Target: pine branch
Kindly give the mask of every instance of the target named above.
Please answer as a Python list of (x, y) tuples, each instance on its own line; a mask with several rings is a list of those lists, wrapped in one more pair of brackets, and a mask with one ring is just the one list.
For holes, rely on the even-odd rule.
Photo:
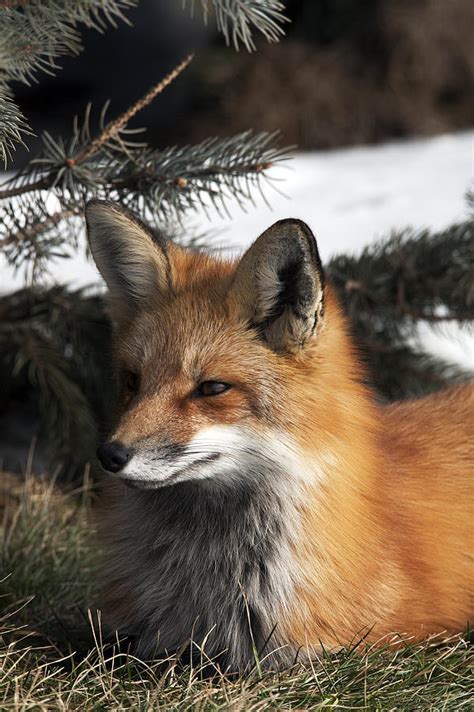
[[(45, 176), (29, 183), (22, 182), (18, 181), (15, 185), (16, 177), (11, 182), (13, 187), (0, 190), (0, 201), (9, 199), (20, 196), (26, 193), (35, 193), (50, 188), (54, 182), (53, 176), (45, 175)], [(7, 182), (3, 185), (9, 184)]]
[[(77, 28), (79, 23), (102, 32), (108, 24), (115, 26), (117, 19), (126, 21), (125, 11), (136, 4), (137, 0), (47, 0), (0, 0), (0, 84), (5, 85), (9, 82), (20, 81), (27, 84), (34, 80), (39, 72), (54, 73), (58, 68), (57, 60), (66, 55), (77, 54), (82, 50), (80, 33)], [(283, 34), (282, 24), (287, 21), (282, 12), (285, 6), (278, 0), (211, 0), (219, 29), (224, 35), (228, 44), (233, 43), (236, 50), (241, 42), (250, 50), (255, 49), (253, 30), (259, 31), (270, 41), (278, 41)], [(10, 111), (0, 111), (0, 157), (5, 163), (23, 133), (28, 133), (28, 127), (11, 100)], [(200, 0), (206, 20), (209, 12), (208, 0)]]
[[(237, 51), (242, 43), (249, 52), (256, 49), (253, 33), (254, 29), (263, 34), (269, 42), (277, 42), (285, 34), (281, 26), (289, 20), (282, 14), (285, 8), (284, 3), (277, 0), (211, 0), (215, 16), (218, 29), (224, 36), (227, 45), (232, 44)], [(209, 5), (210, 0), (200, 0), (206, 24), (210, 13)], [(194, 9), (194, 0), (191, 0), (191, 8)]]
[(401, 338), (415, 328), (417, 321), (422, 320), (434, 325), (444, 321), (455, 320), (467, 326), (474, 320), (474, 284), (472, 278), (474, 270), (474, 220), (470, 218), (464, 222), (452, 225), (445, 230), (432, 234), (427, 230), (418, 231), (404, 230), (377, 244), (367, 247), (359, 257), (339, 256), (331, 261), (328, 270), (342, 297), (351, 315), (376, 313), (383, 314), (385, 329), (390, 328), (393, 334)]
[(232, 137), (222, 139), (212, 138), (194, 146), (172, 147), (164, 150), (142, 149), (128, 156), (117, 171), (104, 171), (104, 180), (98, 192), (98, 196), (116, 199), (155, 222), (181, 216), (185, 212), (200, 207), (207, 208), (211, 202), (220, 213), (226, 212), (230, 199), (236, 200), (242, 207), (246, 201), (254, 202), (255, 189), (261, 189), (262, 180), (269, 180), (268, 171), (274, 164), (289, 159), (288, 149), (275, 146), (276, 135), (249, 131)]
[(108, 24), (115, 26), (118, 19), (125, 21), (124, 11), (136, 4), (133, 0), (50, 0), (46, 2), (39, 0), (30, 1), (1, 7), (0, 60), (0, 75), (4, 81), (21, 81), (27, 83), (32, 80), (39, 71), (51, 72), (57, 69), (56, 59), (69, 54), (78, 54), (82, 48), (77, 25), (81, 24), (101, 32), (105, 30)]
[(32, 134), (24, 117), (12, 100), (4, 93), (3, 95), (0, 87), (0, 162), (6, 167), (17, 144), (23, 144), (23, 136)]
[[(72, 142), (72, 146), (76, 145), (82, 137), (86, 136), (85, 142), (78, 152), (74, 155), (64, 158), (64, 164), (56, 165), (56, 171), (52, 170), (36, 180), (30, 182), (22, 180), (25, 174), (35, 174), (34, 166), (44, 161), (44, 157), (35, 158), (31, 163), (33, 170), (28, 166), (26, 171), (12, 180), (12, 188), (0, 189), (0, 201), (30, 193), (46, 190), (54, 186), (60, 173), (66, 168), (72, 169), (79, 166), (93, 157), (105, 146), (118, 136), (125, 128), (129, 120), (149, 104), (158, 94), (162, 93), (192, 61), (193, 55), (189, 55), (166, 76), (166, 77), (156, 84), (140, 99), (116, 119), (107, 124), (95, 139), (90, 139), (88, 124), (81, 133), (75, 126)], [(43, 139), (47, 147), (56, 148), (53, 139), (45, 132)], [(89, 108), (86, 116), (88, 117)]]
[(385, 338), (379, 333), (379, 342), (364, 338), (359, 335), (358, 344), (361, 355), (367, 366), (369, 379), (369, 383), (384, 400), (392, 401), (423, 396), (437, 391), (446, 386), (464, 383), (473, 379), (473, 373), (443, 359), (422, 351), (409, 343), (400, 344), (392, 342), (389, 337)]
[(469, 212), (471, 219), (473, 219), (474, 221), (474, 185), (470, 185), (472, 186), (466, 191), (466, 193), (465, 197)]
[[(70, 140), (54, 139), (46, 132), (42, 136), (44, 150), (0, 190), (0, 242), (11, 265), (16, 268), (25, 268), (32, 282), (41, 274), (47, 275), (47, 256), (60, 256), (61, 234), (66, 238), (71, 232), (71, 219), (78, 215), (85, 201), (93, 197), (107, 198), (121, 202), (155, 224), (181, 216), (184, 211), (213, 203), (221, 212), (226, 210), (228, 199), (233, 198), (241, 203), (254, 200), (254, 189), (261, 189), (262, 179), (267, 179), (267, 172), (274, 163), (288, 158), (288, 151), (274, 145), (274, 135), (247, 132), (227, 139), (209, 139), (196, 146), (174, 147), (163, 150), (152, 149), (145, 144), (129, 141), (128, 121), (167, 87), (188, 65), (193, 57), (189, 56), (169, 74), (119, 117), (105, 125), (105, 107), (101, 115), (101, 132), (93, 139), (89, 129), (90, 107), (81, 126), (76, 120)], [(57, 200), (52, 212), (49, 207), (51, 201), (45, 201), (44, 190)], [(76, 244), (74, 237), (68, 240), (69, 244)]]
[(368, 246), (359, 257), (340, 256), (333, 259), (327, 267), (328, 276), (336, 287), (350, 317), (354, 336), (367, 363), (370, 379), (380, 393), (389, 400), (417, 396), (436, 390), (444, 384), (463, 382), (473, 377), (472, 373), (428, 354), (419, 351), (415, 346), (418, 323), (423, 322), (434, 328), (445, 321), (453, 321), (465, 328), (472, 329), (474, 324), (474, 286), (472, 280), (474, 268), (474, 221), (470, 218), (432, 235), (426, 230), (416, 233), (411, 230), (402, 231), (375, 245)]
[[(57, 59), (69, 54), (77, 54), (82, 50), (78, 23), (102, 32), (108, 24), (115, 26), (118, 19), (127, 21), (123, 12), (135, 4), (135, 0), (49, 0), (45, 3), (41, 0), (0, 0), (0, 85), (5, 90), (7, 83), (18, 81), (28, 84), (36, 79), (39, 72), (54, 73), (58, 68)], [(29, 132), (28, 126), (10, 96), (8, 102), (4, 97), (0, 104), (0, 157), (5, 163), (17, 143), (21, 141), (21, 136)]]
[(107, 405), (111, 400), (111, 380), (103, 370), (101, 356), (108, 348), (110, 331), (102, 297), (82, 290), (73, 293), (61, 286), (46, 290), (22, 290), (0, 298), (0, 384), (3, 408), (11, 408), (17, 399), (24, 400), (26, 392), (37, 405), (40, 414), (42, 435), (49, 447), (52, 461), (65, 463), (71, 475), (82, 472), (84, 463), (92, 456), (99, 431), (106, 425)]
[(51, 227), (60, 225), (61, 221), (79, 214), (69, 210), (59, 211), (40, 217), (30, 224), (18, 228), (18, 233), (14, 233), (0, 241), (0, 248), (5, 249), (12, 245), (16, 245), (26, 240), (30, 241), (34, 240), (42, 234), (47, 229)]
[(49, 212), (45, 206), (27, 205), (20, 211), (11, 206), (3, 212), (3, 228), (6, 235), (0, 242), (0, 248), (7, 261), (15, 271), (22, 270), (27, 284), (36, 283), (40, 277), (44, 281), (49, 273), (49, 266), (51, 259), (68, 257), (70, 252), (77, 247), (79, 235), (83, 227), (78, 217), (82, 217), (82, 211), (69, 209)]
[(446, 322), (458, 321), (464, 324), (471, 320), (473, 315), (472, 310), (465, 310), (467, 311), (458, 310), (454, 313), (443, 314), (434, 312), (427, 312), (420, 309), (412, 308), (405, 304), (400, 304), (398, 310), (401, 316), (408, 316), (415, 320), (420, 320), (435, 324)]
[(161, 93), (180, 75), (193, 59), (193, 55), (191, 53), (163, 79), (152, 87), (146, 94), (120, 116), (115, 120), (110, 122), (104, 129), (99, 136), (88, 145), (84, 146), (78, 154), (67, 161), (68, 168), (83, 163), (92, 157), (99, 151), (101, 147), (108, 143), (119, 134), (136, 114), (148, 105)]
[[(68, 145), (45, 136), (45, 152), (39, 157), (0, 194), (4, 204), (0, 207), (0, 244), (9, 245), (8, 258), (13, 266), (17, 261), (25, 267), (29, 255), (33, 256), (36, 239), (39, 247), (36, 263), (45, 270), (48, 244), (56, 255), (57, 239), (42, 238), (36, 215), (40, 216), (46, 229), (50, 230), (51, 215), (47, 211), (51, 201), (45, 201), (43, 190), (49, 185), (49, 193), (56, 198), (53, 214), (76, 215), (86, 200), (97, 197), (119, 201), (156, 225), (182, 216), (184, 212), (212, 204), (222, 213), (232, 198), (242, 205), (255, 200), (255, 190), (262, 190), (262, 182), (269, 179), (268, 171), (274, 163), (286, 160), (289, 156), (287, 149), (278, 148), (274, 135), (248, 132), (226, 139), (209, 139), (195, 146), (175, 147), (159, 150), (125, 141), (123, 128), (119, 136), (99, 146), (95, 155), (81, 163), (66, 164), (71, 156), (81, 155), (82, 147), (87, 151), (91, 143), (87, 127), (77, 128)], [(29, 253), (18, 243), (33, 232), (37, 236), (28, 242)], [(32, 278), (42, 272), (37, 268), (31, 271)], [(32, 231), (27, 228), (31, 222), (35, 227)], [(57, 225), (54, 235), (61, 235)]]

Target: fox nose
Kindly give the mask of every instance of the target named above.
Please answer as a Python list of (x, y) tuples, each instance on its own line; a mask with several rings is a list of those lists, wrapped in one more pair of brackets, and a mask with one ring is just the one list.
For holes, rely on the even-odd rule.
[(120, 441), (113, 441), (102, 444), (97, 451), (97, 456), (104, 470), (115, 473), (120, 471), (130, 459), (132, 453)]

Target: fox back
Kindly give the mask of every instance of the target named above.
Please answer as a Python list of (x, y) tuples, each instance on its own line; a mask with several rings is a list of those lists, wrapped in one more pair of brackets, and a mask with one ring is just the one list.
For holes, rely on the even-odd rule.
[(110, 203), (92, 200), (86, 211), (91, 252), (109, 288), (114, 329), (114, 366), (119, 392), (117, 414), (110, 438), (97, 452), (107, 477), (103, 500), (101, 536), (104, 549), (105, 612), (111, 626), (136, 637), (141, 656), (179, 651), (188, 643), (233, 670), (248, 670), (258, 654), (267, 667), (291, 664), (297, 655), (312, 657), (321, 648), (345, 645), (364, 635), (371, 643), (398, 634), (414, 638), (462, 631), (472, 618), (472, 419), (473, 389), (469, 385), (416, 401), (388, 406), (379, 405), (368, 387), (344, 317), (330, 284), (326, 284), (314, 237), (306, 224), (296, 220), (280, 221), (263, 233), (239, 261), (227, 261), (181, 248), (153, 233), (130, 214)]

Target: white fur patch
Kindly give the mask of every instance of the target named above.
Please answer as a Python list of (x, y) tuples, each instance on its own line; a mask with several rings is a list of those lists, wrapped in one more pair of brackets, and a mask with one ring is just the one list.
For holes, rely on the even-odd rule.
[(190, 440), (183, 453), (171, 459), (167, 453), (152, 445), (137, 452), (119, 475), (145, 488), (154, 488), (177, 482), (215, 478), (222, 483), (232, 484), (239, 481), (242, 477), (251, 478), (259, 476), (259, 472), (273, 470), (284, 471), (294, 482), (309, 482), (322, 477), (322, 469), (315, 463), (309, 468), (299, 447), (287, 434), (276, 431), (267, 431), (263, 433), (238, 425), (218, 425), (203, 429)]

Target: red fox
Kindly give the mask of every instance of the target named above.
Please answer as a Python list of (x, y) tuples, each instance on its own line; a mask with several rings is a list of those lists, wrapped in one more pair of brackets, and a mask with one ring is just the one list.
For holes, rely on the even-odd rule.
[(136, 637), (140, 656), (180, 650), (190, 639), (210, 656), (221, 656), (229, 670), (246, 670), (260, 654), (263, 666), (280, 667), (321, 650), (349, 644), (360, 636), (372, 644), (397, 634), (414, 639), (463, 631), (473, 617), (473, 508), (471, 478), (473, 458), (473, 386), (464, 385), (419, 400), (381, 406), (364, 382), (364, 373), (334, 290), (325, 280), (315, 239), (307, 224), (293, 219), (279, 221), (262, 234), (239, 261), (223, 260), (180, 247), (154, 233), (125, 210), (109, 202), (93, 200), (85, 208), (91, 253), (109, 288), (114, 329), (114, 358), (120, 393), (116, 426), (97, 454), (107, 478), (102, 534), (105, 551), (105, 611), (113, 628)]

